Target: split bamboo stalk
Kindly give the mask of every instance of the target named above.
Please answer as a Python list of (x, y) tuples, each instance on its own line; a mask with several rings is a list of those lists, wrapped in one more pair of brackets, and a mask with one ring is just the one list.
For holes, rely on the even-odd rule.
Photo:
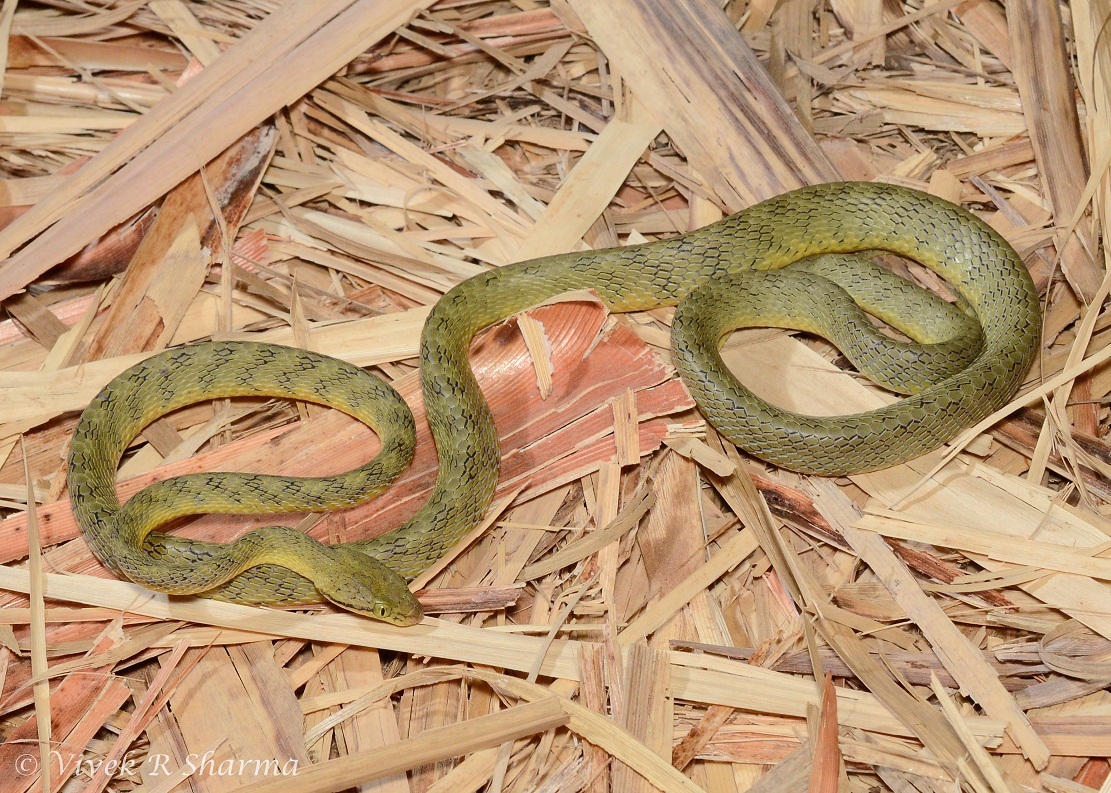
[(652, 0), (622, 0), (603, 4), (572, 0), (572, 5), (604, 52), (619, 66), (623, 78), (674, 139), (729, 212), (792, 188), (835, 179), (838, 175), (770, 81), (766, 71), (716, 4), (705, 0), (681, 4)]
[[(432, 0), (409, 0), (401, 5), (380, 0), (330, 0), (322, 4), (283, 6), (205, 71), (147, 114), (36, 207), (0, 232), (0, 252), (8, 257), (0, 276), (0, 299), (9, 297), (42, 273), (150, 203), (205, 164), (260, 121), (306, 93), (379, 38), (387, 35), (419, 8), (427, 6)], [(34, 236), (14, 257), (11, 252)]]
[(566, 725), (570, 719), (554, 697), (521, 705), (496, 713), (429, 730), (417, 737), (389, 746), (300, 768), (297, 773), (244, 786), (243, 790), (253, 793), (284, 793), (288, 791), (308, 791), (312, 793), (332, 793), (442, 759), (464, 755), (509, 741)]

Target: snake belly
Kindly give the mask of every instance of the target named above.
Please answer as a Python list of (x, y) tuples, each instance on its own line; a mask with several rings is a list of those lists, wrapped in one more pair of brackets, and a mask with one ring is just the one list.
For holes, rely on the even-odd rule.
[[(808, 187), (775, 197), (695, 232), (645, 245), (558, 255), (512, 264), (476, 276), (447, 291), (430, 312), (421, 339), (421, 383), (427, 414), (440, 462), (433, 494), (416, 515), (401, 527), (373, 539), (337, 547), (377, 562), (407, 582), (435, 562), (481, 520), (493, 498), (499, 467), (498, 441), (493, 419), (468, 362), (469, 343), (478, 331), (565, 291), (592, 289), (613, 312), (677, 305), (692, 293), (698, 308), (677, 310), (674, 354), (705, 416), (730, 440), (774, 465), (809, 473), (837, 476), (900, 464), (936, 447), (1005, 404), (1013, 396), (1037, 354), (1041, 315), (1034, 286), (1018, 254), (989, 226), (955, 204), (915, 191), (886, 184), (839, 182)], [(967, 366), (931, 384), (906, 388), (917, 392), (885, 408), (848, 416), (810, 417), (783, 411), (752, 396), (714, 358), (724, 332), (752, 321), (813, 329), (813, 318), (793, 316), (792, 299), (804, 303), (811, 275), (762, 286), (757, 271), (777, 271), (809, 256), (887, 250), (921, 263), (949, 281), (983, 332), (966, 353)], [(79, 423), (69, 465), (70, 496), (82, 529), (99, 557), (118, 570), (117, 558), (129, 557), (142, 567), (142, 583), (153, 587), (168, 581), (187, 591), (254, 604), (293, 604), (320, 600), (316, 573), (265, 562), (243, 567), (214, 586), (188, 582), (197, 565), (225, 552), (226, 547), (151, 532), (148, 524), (137, 532), (118, 532), (119, 507), (114, 494), (114, 471), (130, 437), (120, 438), (121, 426), (133, 436), (155, 413), (142, 400), (161, 401), (152, 396), (122, 398), (137, 389), (124, 373), (93, 402), (130, 413), (122, 420), (105, 421), (103, 408), (87, 410)], [(334, 505), (339, 487), (322, 478), (298, 485), (300, 509), (312, 509), (312, 495)], [(281, 394), (290, 380), (318, 401), (330, 401), (319, 387), (303, 385), (314, 374), (301, 364), (279, 384), (265, 382), (267, 394)], [(193, 502), (175, 515), (214, 511), (199, 493), (190, 493)], [(744, 298), (726, 301), (708, 291), (718, 281)], [(376, 609), (361, 612), (403, 624), (412, 622)], [(343, 504), (366, 499), (366, 492), (342, 492)], [(291, 510), (278, 492), (276, 507), (256, 512)], [(280, 370), (283, 348), (267, 347)], [(210, 367), (203, 354), (183, 366)], [(804, 310), (823, 313), (822, 302), (810, 301)], [(835, 312), (827, 311), (826, 324), (840, 322)]]

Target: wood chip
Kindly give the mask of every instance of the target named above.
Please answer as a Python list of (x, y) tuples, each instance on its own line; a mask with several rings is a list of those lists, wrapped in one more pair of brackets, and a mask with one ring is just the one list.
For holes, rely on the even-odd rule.
[[(0, 256), (0, 725), (0, 790), (231, 789), (530, 790), (997, 790), (1108, 788), (1111, 724), (1104, 704), (1111, 636), (1111, 450), (1108, 446), (1111, 340), (1104, 261), (1111, 96), (1105, 4), (939, 0), (905, 7), (878, 1), (333, 0), (279, 4), (123, 0), (117, 3), (0, 4)], [(198, 516), (169, 530), (224, 542), (256, 526), (285, 521), (330, 542), (371, 537), (398, 525), (428, 497), (437, 469), (419, 385), (420, 335), (432, 304), (459, 282), (516, 260), (668, 238), (797, 186), (841, 178), (885, 181), (926, 190), (972, 209), (1017, 247), (1044, 298), (1043, 348), (1020, 396), (943, 449), (889, 470), (826, 481), (767, 466), (724, 442), (702, 418), (669, 362), (671, 307), (613, 317), (588, 290), (563, 295), (479, 335), (470, 359), (497, 420), (503, 461), (496, 503), (482, 523), (414, 583), (430, 617), (404, 630), (320, 606), (281, 611), (154, 594), (114, 577), (81, 539), (67, 500), (64, 463), (76, 415), (114, 375), (161, 348), (215, 338), (303, 345), (384, 375), (415, 409), (418, 456), (393, 489), (375, 502), (324, 516)], [(118, 475), (121, 498), (167, 476), (224, 469), (319, 476), (366, 462), (378, 446), (373, 431), (334, 411), (252, 400), (191, 406), (154, 422), (131, 444)], [(825, 342), (773, 329), (734, 334), (722, 357), (757, 394), (791, 410), (834, 415), (873, 409), (896, 397), (864, 382)]]

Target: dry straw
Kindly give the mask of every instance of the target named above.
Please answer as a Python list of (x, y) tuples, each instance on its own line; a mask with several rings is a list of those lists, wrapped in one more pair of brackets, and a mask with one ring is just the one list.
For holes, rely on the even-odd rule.
[[(326, 0), (308, 3), (61, 2), (0, 7), (6, 67), (0, 75), (0, 293), (6, 313), (0, 324), (0, 769), (0, 791), (174, 789), (453, 791), (1072, 790), (1108, 787), (1111, 599), (1108, 553), (1111, 453), (1106, 442), (1111, 326), (1102, 307), (1111, 285), (1101, 244), (1111, 152), (1105, 3), (734, 0)], [(946, 449), (892, 470), (832, 481), (804, 477), (759, 464), (706, 428), (669, 366), (669, 308), (613, 318), (588, 294), (571, 295), (485, 333), (471, 352), (502, 433), (502, 485), (487, 520), (418, 583), (433, 618), (406, 630), (322, 608), (282, 611), (155, 595), (113, 577), (87, 550), (67, 505), (63, 459), (77, 413), (112, 376), (161, 348), (219, 336), (296, 344), (348, 359), (392, 381), (416, 410), (420, 447), (414, 465), (383, 500), (336, 515), (285, 517), (330, 542), (371, 536), (399, 523), (427, 497), (436, 463), (419, 396), (419, 337), (429, 306), (459, 280), (518, 259), (681, 234), (791, 187), (840, 178), (891, 181), (969, 205), (1017, 247), (1044, 297), (1043, 351), (1018, 398)], [(197, 405), (155, 422), (131, 447), (119, 475), (123, 497), (168, 474), (221, 469), (324, 474), (362, 463), (377, 449), (373, 434), (342, 416), (311, 406), (250, 400)], [(773, 330), (738, 333), (725, 347), (726, 361), (766, 398), (814, 413), (858, 412), (893, 398), (855, 377), (826, 343)], [(266, 520), (205, 517), (174, 530), (223, 541)], [(930, 287), (930, 274), (889, 262)]]

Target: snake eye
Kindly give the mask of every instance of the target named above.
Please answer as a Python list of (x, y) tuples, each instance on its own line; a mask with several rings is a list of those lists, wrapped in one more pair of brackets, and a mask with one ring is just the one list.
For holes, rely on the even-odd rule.
[(386, 606), (382, 603), (375, 603), (373, 609), (375, 617), (382, 620), (386, 620), (388, 615)]

